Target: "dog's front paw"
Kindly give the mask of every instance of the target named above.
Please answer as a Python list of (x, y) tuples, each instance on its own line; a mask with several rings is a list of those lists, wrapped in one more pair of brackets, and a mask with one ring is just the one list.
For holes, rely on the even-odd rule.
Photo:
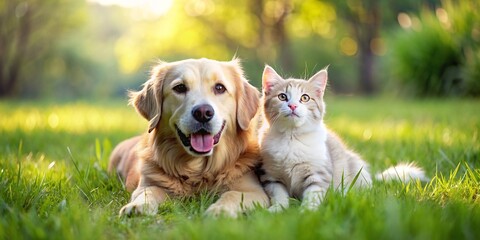
[(119, 213), (120, 216), (125, 216), (144, 215), (153, 215), (157, 214), (157, 206), (154, 206), (154, 204), (132, 202), (129, 203), (123, 207), (121, 209)]
[(234, 207), (219, 203), (214, 203), (206, 210), (205, 214), (209, 216), (216, 217), (224, 216), (233, 218), (237, 218), (239, 209)]

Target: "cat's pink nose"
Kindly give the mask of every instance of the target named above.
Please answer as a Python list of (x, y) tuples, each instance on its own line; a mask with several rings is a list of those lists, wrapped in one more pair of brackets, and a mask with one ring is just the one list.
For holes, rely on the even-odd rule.
[(288, 107), (293, 111), (298, 107), (294, 104), (288, 104)]

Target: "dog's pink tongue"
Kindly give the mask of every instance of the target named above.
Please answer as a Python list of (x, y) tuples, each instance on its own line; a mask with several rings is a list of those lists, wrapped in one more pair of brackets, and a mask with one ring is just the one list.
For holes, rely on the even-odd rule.
[(191, 138), (191, 145), (192, 147), (195, 151), (203, 153), (208, 152), (213, 148), (214, 143), (214, 139), (212, 135), (206, 134), (192, 134), (190, 140)]

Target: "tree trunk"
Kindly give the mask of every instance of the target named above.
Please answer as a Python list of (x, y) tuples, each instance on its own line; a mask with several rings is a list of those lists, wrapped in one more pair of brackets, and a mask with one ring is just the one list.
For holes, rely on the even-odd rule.
[[(265, 47), (265, 43), (267, 42), (266, 35), (267, 29), (267, 25), (264, 20), (263, 18), (264, 4), (265, 4), (264, 0), (251, 0), (250, 3), (250, 9), (253, 14), (257, 19), (259, 27), (258, 28), (258, 41), (256, 46), (261, 49), (261, 48)], [(259, 55), (258, 57), (264, 61), (263, 56)]]
[[(5, 97), (11, 96), (15, 95), (15, 91), (19, 81), (20, 81), (20, 75), (24, 64), (24, 59), (27, 53), (27, 49), (29, 48), (28, 43), (30, 39), (31, 32), (32, 14), (32, 10), (27, 9), (23, 16), (19, 20), (18, 27), (11, 33), (13, 38), (12, 42), (16, 40), (16, 44), (11, 44), (6, 47), (15, 47), (15, 54), (10, 61), (4, 61), (3, 58), (0, 62), (0, 98)], [(7, 49), (2, 49), (1, 52), (7, 52)]]
[(375, 56), (372, 51), (371, 46), (372, 41), (379, 36), (379, 32), (381, 21), (379, 7), (379, 3), (375, 0), (372, 0), (363, 2), (364, 11), (368, 13), (366, 18), (361, 17), (362, 12), (350, 12), (347, 16), (352, 26), (354, 35), (359, 45), (358, 56), (358, 79), (361, 92), (366, 95), (372, 95), (375, 91), (375, 76), (374, 72), (375, 62)]
[(273, 38), (277, 41), (278, 45), (280, 61), (281, 65), (284, 70), (288, 72), (292, 71), (293, 67), (293, 54), (289, 43), (288, 36), (286, 32), (285, 21), (291, 10), (290, 8), (290, 4), (289, 0), (282, 1), (283, 7), (283, 12), (281, 16), (277, 20), (273, 26)]
[(0, 87), (0, 98), (8, 97), (9, 96), (13, 95), (15, 87), (15, 82), (13, 79), (15, 78), (4, 78), (3, 75), (1, 80), (0, 78), (0, 80), (2, 83)]
[(359, 53), (359, 78), (360, 88), (362, 92), (367, 95), (373, 94), (375, 90), (374, 83), (374, 61), (375, 57), (372, 52), (368, 43), (367, 46), (360, 46)]

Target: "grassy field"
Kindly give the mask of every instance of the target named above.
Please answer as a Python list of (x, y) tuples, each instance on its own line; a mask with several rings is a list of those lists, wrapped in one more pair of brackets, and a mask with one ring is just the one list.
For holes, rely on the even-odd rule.
[(218, 197), (207, 194), (198, 197), (172, 200), (160, 207), (158, 216), (150, 217), (118, 218), (118, 211), (130, 198), (118, 179), (106, 172), (108, 157), (114, 145), (123, 139), (144, 131), (147, 123), (122, 101), (93, 103), (85, 102), (24, 102), (0, 101), (0, 239), (347, 239), (480, 239), (480, 100), (437, 100), (409, 101), (385, 99), (367, 99), (340, 97), (328, 97), (326, 123), (344, 138), (345, 142), (363, 156), (371, 165), (372, 172), (377, 172), (399, 162), (414, 161), (425, 169), (431, 181), (425, 184), (415, 183), (408, 184), (375, 182), (371, 189), (351, 191), (344, 195), (331, 191), (318, 211), (303, 213), (298, 212), (298, 202), (293, 201), (291, 209), (279, 214), (271, 214), (262, 208), (235, 219), (216, 219), (203, 216), (203, 211)]

